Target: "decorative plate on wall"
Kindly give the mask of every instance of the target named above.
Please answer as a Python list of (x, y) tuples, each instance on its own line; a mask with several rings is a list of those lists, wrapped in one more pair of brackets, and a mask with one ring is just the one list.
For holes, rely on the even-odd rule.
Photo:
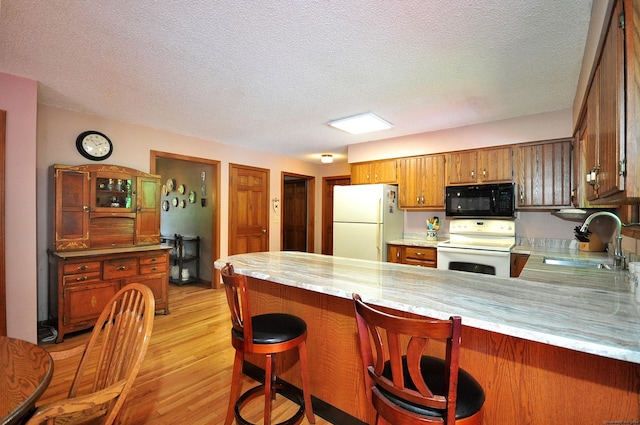
[(189, 202), (190, 203), (192, 204), (195, 203), (196, 199), (196, 195), (195, 191), (190, 191), (188, 196)]
[(185, 192), (185, 186), (186, 185), (182, 184), (178, 186), (178, 191), (180, 194), (184, 194)]
[(163, 211), (168, 211), (169, 209), (169, 202), (168, 200), (164, 200), (162, 204), (162, 207)]
[(168, 192), (172, 192), (174, 190), (175, 184), (175, 180), (171, 178), (167, 180), (166, 184), (167, 190)]
[(172, 201), (172, 205), (175, 207), (177, 207), (179, 203), (179, 201), (177, 197), (174, 197)]
[(180, 200), (179, 203), (180, 208), (185, 208), (186, 204), (185, 200)]

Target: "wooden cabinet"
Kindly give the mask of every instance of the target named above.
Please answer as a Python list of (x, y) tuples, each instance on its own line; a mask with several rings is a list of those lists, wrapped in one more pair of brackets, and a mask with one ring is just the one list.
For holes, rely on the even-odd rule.
[(385, 160), (383, 161), (378, 161), (358, 163), (351, 164), (351, 184), (376, 184), (380, 183), (389, 184), (393, 184), (397, 183), (397, 160)]
[(530, 256), (530, 253), (512, 252), (510, 258), (510, 277), (518, 277), (524, 268)]
[(76, 166), (53, 165), (52, 178), (54, 188), (52, 238), (51, 250), (58, 251), (111, 248), (141, 245), (154, 245), (160, 243), (160, 177), (124, 167), (92, 164)]
[(160, 177), (129, 168), (112, 165), (89, 164), (76, 166), (52, 165), (52, 199), (49, 290), (50, 294), (50, 311), (55, 314), (58, 324), (58, 342), (63, 340), (64, 334), (91, 327), (112, 295), (127, 283), (136, 282), (148, 285), (154, 292), (157, 310), (169, 311), (168, 295), (168, 276), (169, 248), (160, 245)]
[(447, 154), (446, 175), (447, 185), (456, 185), (482, 183), (507, 182), (513, 180), (513, 167), (512, 165), (513, 147), (500, 147), (468, 151), (454, 152)]
[(388, 245), (388, 262), (405, 264), (425, 267), (436, 268), (437, 266), (437, 247), (422, 247), (403, 245)]
[(640, 153), (638, 149), (638, 139), (640, 135), (640, 125), (636, 118), (640, 112), (640, 88), (637, 83), (640, 70), (640, 40), (638, 32), (640, 21), (640, 5), (637, 1), (627, 0), (617, 0), (614, 4), (610, 18), (606, 27), (603, 31), (603, 41), (593, 72), (593, 79), (586, 94), (579, 125), (577, 127), (576, 138), (580, 140), (581, 155), (576, 174), (579, 195), (577, 199), (579, 207), (615, 205), (640, 202), (640, 170), (637, 159)]
[(624, 93), (625, 89), (624, 72), (624, 31), (619, 25), (619, 17), (622, 13), (622, 1), (618, 1), (614, 8), (613, 14), (605, 31), (605, 37), (599, 61), (596, 65), (593, 78), (586, 97), (586, 112), (584, 118), (586, 122), (586, 136), (583, 140), (584, 167), (578, 180), (585, 187), (586, 201), (594, 201), (616, 195), (624, 189), (624, 167), (623, 163), (625, 140), (625, 104)]
[(417, 157), (405, 158), (398, 161), (399, 163), (399, 207), (403, 209), (440, 209), (444, 208), (444, 180), (445, 156), (441, 154)]
[(72, 251), (66, 252), (52, 252), (50, 256), (50, 311), (56, 316), (58, 327), (57, 342), (62, 342), (65, 334), (92, 327), (102, 310), (114, 294), (123, 286), (129, 283), (136, 282), (149, 286), (154, 293), (156, 304), (156, 310), (164, 310), (165, 315), (169, 313), (168, 290), (168, 282), (169, 247), (148, 246), (143, 247), (124, 249)]
[(572, 139), (558, 140), (517, 145), (517, 180), (518, 186), (517, 207), (559, 207), (571, 205), (571, 178), (572, 144)]

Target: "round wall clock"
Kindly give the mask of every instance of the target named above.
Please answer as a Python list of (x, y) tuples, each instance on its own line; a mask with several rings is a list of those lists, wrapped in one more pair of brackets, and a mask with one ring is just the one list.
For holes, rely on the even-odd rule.
[(90, 160), (97, 161), (101, 161), (107, 159), (113, 153), (113, 145), (109, 138), (102, 133), (95, 131), (85, 131), (78, 136), (76, 140), (76, 147), (79, 153), (84, 157)]

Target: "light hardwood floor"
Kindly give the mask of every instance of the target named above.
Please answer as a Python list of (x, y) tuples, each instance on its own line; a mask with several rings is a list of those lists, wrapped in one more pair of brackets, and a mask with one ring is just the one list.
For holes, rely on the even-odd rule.
[[(123, 408), (123, 423), (132, 425), (143, 424), (223, 424), (227, 406), (234, 352), (230, 344), (230, 321), (224, 290), (213, 290), (194, 285), (177, 286), (169, 285), (170, 315), (160, 314), (156, 315), (150, 346), (135, 384)], [(38, 404), (66, 397), (79, 358), (56, 362), (52, 382)], [(291, 414), (298, 406), (279, 396), (274, 403), (273, 423), (277, 423)], [(70, 348), (85, 342), (88, 338), (89, 332), (67, 335), (61, 344), (42, 344), (51, 351)], [(247, 406), (244, 417), (261, 425), (262, 398)], [(244, 391), (257, 383), (246, 377), (242, 385)], [(316, 425), (332, 424), (316, 415)], [(309, 424), (305, 417), (302, 424)]]

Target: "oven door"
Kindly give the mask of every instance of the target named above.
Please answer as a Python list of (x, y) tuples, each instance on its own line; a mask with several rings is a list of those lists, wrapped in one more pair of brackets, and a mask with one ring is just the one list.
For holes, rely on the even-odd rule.
[(437, 246), (437, 268), (443, 270), (455, 270), (494, 275), (502, 277), (510, 277), (510, 251), (500, 251)]

